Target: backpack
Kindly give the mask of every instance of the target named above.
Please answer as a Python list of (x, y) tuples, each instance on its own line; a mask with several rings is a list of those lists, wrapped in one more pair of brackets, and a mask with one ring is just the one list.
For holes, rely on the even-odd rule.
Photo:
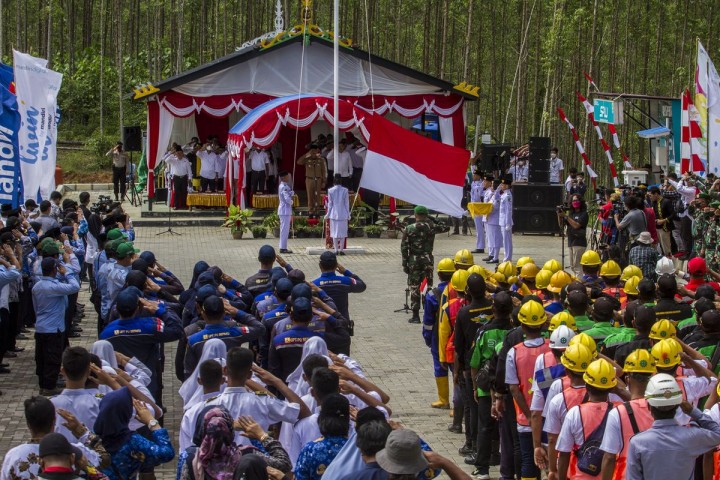
[(683, 201), (682, 196), (678, 195), (673, 201), (672, 205), (673, 209), (673, 211), (676, 216), (681, 214), (684, 213), (687, 207)]
[(602, 461), (604, 453), (600, 448), (604, 434), (609, 413), (613, 407), (612, 403), (608, 402), (608, 407), (601, 423), (590, 434), (585, 440), (582, 446), (575, 450), (575, 454), (577, 458), (577, 468), (584, 473), (592, 476), (596, 476), (600, 474)]

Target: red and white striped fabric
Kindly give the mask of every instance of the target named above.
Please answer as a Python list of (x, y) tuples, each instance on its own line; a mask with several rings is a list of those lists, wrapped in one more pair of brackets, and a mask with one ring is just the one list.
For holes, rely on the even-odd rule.
[(681, 137), (681, 173), (689, 172), (704, 172), (705, 168), (700, 156), (702, 146), (699, 141), (703, 136), (700, 125), (700, 115), (692, 100), (689, 90), (687, 90), (682, 94)]
[(462, 215), (461, 203), (465, 178), (470, 155), (469, 151), (438, 142), (413, 133), (378, 115), (373, 115), (370, 130), (370, 137), (360, 186), (372, 190), (397, 198), (416, 205), (422, 205), (432, 210), (457, 217)]
[(583, 105), (587, 113), (589, 121), (591, 122), (598, 136), (608, 161), (615, 186), (619, 186), (618, 176), (617, 173), (609, 146), (604, 139), (598, 123), (594, 118), (594, 106), (577, 90), (576, 95)]
[(597, 173), (592, 169), (590, 160), (587, 155), (574, 126), (567, 118), (562, 108), (558, 108), (557, 110), (561, 120), (565, 122), (568, 126), (570, 130), (577, 148), (585, 164), (588, 174), (591, 178), (593, 183), (594, 189), (597, 185), (596, 184)]

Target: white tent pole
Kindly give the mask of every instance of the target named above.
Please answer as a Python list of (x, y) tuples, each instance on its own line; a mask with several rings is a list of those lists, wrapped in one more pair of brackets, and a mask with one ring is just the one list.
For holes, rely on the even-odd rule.
[[(333, 5), (334, 37), (333, 48), (333, 69), (334, 81), (333, 85), (334, 107), (333, 143), (333, 150), (334, 170), (335, 174), (339, 174), (339, 128), (338, 124), (339, 114), (339, 41), (340, 31), (339, 22), (339, 0), (334, 0)], [(331, 188), (329, 184), (327, 188)]]

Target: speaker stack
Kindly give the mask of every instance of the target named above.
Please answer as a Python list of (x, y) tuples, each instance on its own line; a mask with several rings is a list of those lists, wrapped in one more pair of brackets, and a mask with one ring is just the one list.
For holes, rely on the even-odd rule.
[(502, 172), (506, 171), (509, 166), (511, 145), (507, 144), (481, 144), (480, 152), (481, 153), (478, 165), (481, 171), (486, 174), (492, 174), (499, 178)]
[(531, 137), (529, 144), (529, 163), (528, 184), (513, 184), (513, 213), (514, 231), (520, 233), (545, 234), (559, 234), (560, 230), (557, 219), (556, 206), (562, 204), (564, 199), (563, 184), (549, 184), (550, 176), (550, 153), (551, 145), (549, 137)]
[(122, 136), (123, 150), (127, 152), (138, 152), (142, 151), (142, 131), (141, 127), (137, 126), (123, 126), (122, 132)]

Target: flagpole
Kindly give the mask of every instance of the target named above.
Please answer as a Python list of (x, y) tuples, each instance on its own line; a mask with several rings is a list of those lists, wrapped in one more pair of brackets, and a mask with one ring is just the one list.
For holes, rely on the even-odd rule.
[(334, 120), (333, 131), (333, 150), (334, 170), (335, 174), (339, 174), (339, 126), (338, 124), (339, 118), (339, 33), (340, 29), (339, 24), (339, 0), (334, 0), (333, 5), (333, 26), (334, 30), (333, 41), (333, 79), (334, 77), (333, 90)]

